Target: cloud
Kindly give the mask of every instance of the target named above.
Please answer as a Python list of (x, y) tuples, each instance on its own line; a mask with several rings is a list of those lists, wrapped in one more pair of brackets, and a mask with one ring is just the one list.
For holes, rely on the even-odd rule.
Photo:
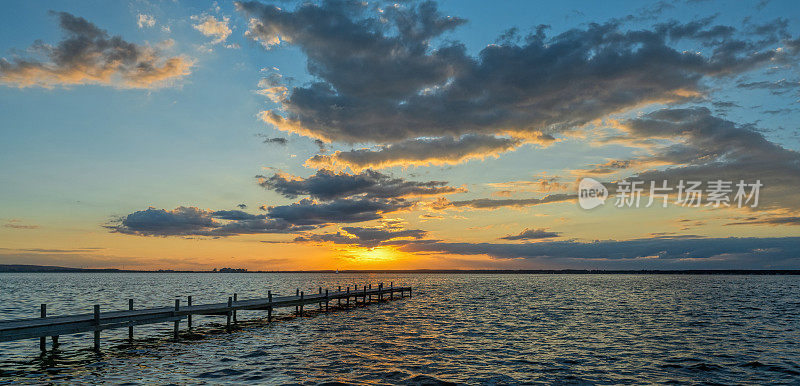
[(30, 230), (37, 229), (41, 228), (37, 225), (25, 224), (22, 223), (22, 220), (16, 219), (9, 219), (4, 225), (3, 223), (3, 227), (7, 228), (25, 230)]
[(573, 194), (552, 194), (541, 198), (502, 199), (495, 199), (483, 198), (455, 201), (441, 200), (433, 205), (433, 209), (444, 209), (452, 207), (458, 208), (462, 207), (466, 207), (474, 209), (495, 209), (505, 207), (521, 207), (532, 206), (550, 203), (572, 201), (577, 199), (577, 195)]
[(31, 59), (16, 57), (10, 60), (4, 58), (0, 59), (0, 83), (21, 88), (30, 87), (46, 87), (91, 84), (109, 85), (124, 88), (156, 88), (168, 85), (172, 82), (189, 74), (194, 62), (182, 56), (165, 57), (155, 48), (127, 42), (119, 36), (109, 36), (107, 32), (84, 19), (65, 12), (54, 12), (66, 37), (55, 46), (39, 42), (30, 48), (45, 58)]
[(179, 207), (173, 210), (151, 208), (134, 212), (106, 226), (111, 232), (142, 236), (201, 236), (222, 237), (245, 234), (276, 233), (286, 233), (304, 231), (312, 229), (311, 227), (297, 226), (283, 220), (269, 219), (262, 215), (253, 215), (237, 210), (210, 211), (192, 207)]
[(356, 245), (361, 247), (370, 248), (382, 245), (386, 242), (401, 239), (422, 239), (427, 233), (426, 231), (414, 229), (397, 229), (389, 227), (343, 227), (344, 232), (329, 233), (323, 234), (314, 234), (299, 236), (295, 238), (295, 242), (331, 242), (337, 244)]
[(766, 139), (762, 133), (747, 125), (738, 125), (731, 121), (713, 116), (707, 108), (687, 108), (683, 109), (662, 109), (622, 122), (620, 127), (626, 132), (626, 138), (633, 140), (645, 139), (668, 140), (666, 145), (654, 148), (651, 155), (643, 157), (643, 161), (664, 163), (672, 166), (666, 169), (646, 171), (630, 178), (632, 180), (659, 181), (667, 180), (674, 188), (679, 180), (704, 182), (717, 180), (752, 183), (759, 181), (764, 185), (760, 192), (758, 209), (800, 209), (800, 197), (797, 193), (797, 188), (800, 184), (800, 153), (785, 148)]
[(319, 170), (314, 175), (304, 178), (282, 174), (276, 174), (270, 177), (258, 176), (260, 185), (266, 188), (271, 189), (289, 198), (306, 195), (316, 199), (329, 200), (357, 195), (363, 195), (369, 198), (390, 198), (408, 196), (416, 196), (446, 194), (464, 192), (463, 188), (446, 186), (447, 182), (443, 181), (433, 181), (423, 182), (409, 181), (399, 178), (394, 178), (373, 170), (367, 170), (357, 174), (338, 173), (328, 170)]
[(800, 225), (800, 216), (781, 216), (779, 217), (766, 217), (768, 218), (751, 217), (747, 218), (742, 221), (732, 222), (724, 225), (790, 225)]
[(565, 191), (573, 189), (572, 184), (568, 182), (561, 182), (561, 177), (555, 176), (548, 176), (544, 173), (541, 173), (536, 180), (523, 180), (493, 183), (486, 183), (487, 186), (497, 189), (504, 189), (500, 191), (493, 193), (493, 196), (509, 196), (513, 193), (524, 192), (533, 192), (546, 193), (556, 191)]
[(520, 233), (516, 235), (510, 235), (500, 238), (507, 240), (531, 240), (558, 237), (561, 235), (557, 232), (550, 232), (543, 228), (541, 229), (530, 229), (526, 228)]
[[(331, 155), (316, 155), (306, 161), (306, 166), (316, 168), (344, 169), (349, 168), (354, 171), (359, 171), (370, 168), (377, 169), (399, 166), (416, 166), (457, 164), (468, 160), (499, 156), (501, 153), (514, 150), (524, 143), (523, 139), (498, 137), (490, 135), (467, 134), (459, 137), (417, 138), (382, 146), (375, 149), (356, 149), (348, 151), (338, 151)], [(555, 140), (550, 136), (539, 135), (539, 143), (547, 144)]]
[(800, 81), (795, 80), (793, 81), (788, 81), (784, 79), (777, 81), (767, 81), (745, 82), (739, 82), (736, 87), (750, 90), (757, 89), (762, 89), (770, 91), (774, 95), (782, 95), (790, 91), (800, 89)]
[[(619, 21), (592, 24), (547, 37), (545, 25), (521, 40), (510, 34), (471, 57), (462, 43), (446, 39), (444, 34), (465, 23), (463, 19), (441, 15), (434, 2), (404, 3), (376, 10), (367, 3), (324, 1), (319, 4), (304, 3), (292, 9), (252, 2), (237, 2), (238, 9), (251, 19), (247, 35), (271, 49), (282, 44), (296, 45), (307, 57), (307, 68), (316, 81), (292, 88), (278, 109), (263, 112), (261, 118), (278, 129), (325, 140), (353, 143), (391, 143), (427, 137), (457, 137), (467, 134), (523, 136), (532, 133), (552, 134), (648, 104), (682, 102), (701, 97), (706, 91), (704, 81), (758, 68), (788, 64), (795, 53), (793, 41), (758, 39), (732, 27), (713, 24), (713, 17), (686, 23), (669, 22), (646, 29), (626, 29)], [(435, 48), (433, 42), (445, 41)]]
[(611, 174), (619, 172), (631, 168), (632, 164), (632, 160), (612, 160), (602, 164), (595, 164), (584, 170), (581, 170), (582, 173), (591, 174)]
[(137, 20), (137, 24), (140, 29), (147, 27), (147, 28), (151, 28), (155, 26), (156, 22), (155, 18), (151, 15), (145, 14), (138, 14)]
[(557, 241), (517, 244), (425, 242), (409, 243), (399, 247), (406, 252), (432, 252), (459, 255), (486, 255), (498, 259), (529, 259), (550, 267), (610, 269), (797, 269), (800, 265), (796, 250), (800, 237), (740, 238), (658, 237), (628, 240), (609, 240), (589, 242), (567, 241)]
[(232, 31), (228, 25), (229, 21), (229, 17), (224, 17), (220, 20), (218, 20), (212, 15), (202, 15), (204, 16), (195, 15), (190, 18), (198, 23), (193, 25), (193, 28), (201, 32), (205, 36), (214, 38), (213, 43), (219, 43), (223, 42), (231, 35)]
[(280, 137), (276, 137), (272, 138), (265, 138), (262, 143), (274, 144), (283, 145), (287, 145), (288, 141), (288, 139)]
[(304, 199), (289, 205), (266, 207), (269, 217), (281, 220), (296, 225), (317, 225), (335, 223), (353, 223), (380, 219), (384, 213), (388, 213), (410, 208), (415, 203), (401, 199), (375, 199), (360, 197), (348, 199), (338, 198), (327, 202), (321, 203), (308, 199)]

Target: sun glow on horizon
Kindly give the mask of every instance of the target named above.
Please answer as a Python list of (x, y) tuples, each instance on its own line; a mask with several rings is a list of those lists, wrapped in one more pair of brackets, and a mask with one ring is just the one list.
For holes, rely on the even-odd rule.
[(397, 260), (402, 257), (403, 253), (391, 247), (383, 246), (370, 248), (356, 247), (347, 251), (357, 262), (385, 262)]

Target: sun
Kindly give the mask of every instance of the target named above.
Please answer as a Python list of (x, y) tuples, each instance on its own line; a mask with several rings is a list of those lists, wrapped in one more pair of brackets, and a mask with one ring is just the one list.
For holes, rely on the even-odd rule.
[(388, 247), (375, 247), (373, 248), (357, 248), (350, 251), (350, 252), (354, 258), (360, 261), (371, 262), (378, 262), (395, 260), (399, 258), (399, 252), (392, 248)]

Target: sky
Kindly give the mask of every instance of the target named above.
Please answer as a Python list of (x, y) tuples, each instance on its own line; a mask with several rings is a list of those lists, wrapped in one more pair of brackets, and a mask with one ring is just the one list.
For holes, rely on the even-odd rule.
[[(224, 267), (258, 270), (377, 269), (800, 269), (800, 71), (800, 5), (792, 1), (570, 1), (546, 2), (424, 1), (206, 2), (140, 1), (5, 1), (0, 22), (0, 264), (34, 264), (92, 268), (205, 270)], [(589, 186), (606, 195), (592, 206), (581, 188)]]

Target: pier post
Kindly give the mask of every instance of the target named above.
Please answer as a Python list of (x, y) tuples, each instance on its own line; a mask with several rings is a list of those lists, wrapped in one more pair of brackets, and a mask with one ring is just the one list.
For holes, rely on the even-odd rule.
[[(44, 337), (40, 337), (40, 350), (42, 353), (46, 352), (46, 337), (42, 336)], [(46, 318), (46, 304), (41, 304), (40, 309), (40, 317), (42, 318)]]
[[(133, 326), (129, 326), (128, 329), (128, 337), (129, 343), (132, 343), (133, 341)], [(128, 309), (131, 311), (135, 310), (134, 309), (133, 303), (133, 299), (131, 298), (129, 299), (128, 300)]]
[(301, 291), (300, 294), (300, 302), (301, 302), (299, 306), (299, 316), (301, 316), (302, 318), (303, 312), (303, 307), (304, 291)]
[(383, 283), (380, 283), (379, 286), (379, 293), (378, 298), (379, 302), (383, 300)]
[[(192, 315), (190, 312), (187, 317), (187, 327), (189, 332), (191, 332), (192, 328)], [(190, 307), (192, 306), (192, 297), (190, 294), (187, 298), (187, 306)]]
[[(319, 302), (318, 304), (320, 312), (322, 310), (322, 306), (323, 302)], [(322, 287), (319, 287), (319, 295), (323, 294), (322, 293)]]
[(394, 294), (393, 286), (393, 282), (390, 282), (390, 300), (393, 300), (393, 292)]
[[(338, 306), (341, 307), (341, 300), (340, 296), (337, 300), (338, 302)], [(341, 287), (342, 286), (338, 286), (338, 288), (337, 292), (341, 293), (342, 292)]]
[[(178, 341), (179, 339), (179, 320), (175, 320), (177, 321), (174, 321), (174, 326), (173, 337), (174, 341)], [(175, 311), (174, 315), (177, 316), (177, 311), (179, 311), (180, 305), (180, 301), (179, 299), (175, 299), (175, 304), (174, 311)]]
[(363, 294), (364, 292), (363, 299), (363, 303), (366, 304), (367, 302), (367, 286), (365, 285), (363, 289)]
[[(237, 310), (233, 310), (233, 322), (234, 324), (238, 324), (237, 314)], [(237, 302), (238, 300), (238, 295), (239, 294), (235, 293), (233, 295), (233, 302)]]
[(271, 323), (272, 319), (272, 295), (271, 290), (268, 290), (268, 301), (270, 304), (267, 309), (268, 313), (268, 323)]
[[(295, 314), (298, 314), (300, 310), (299, 306), (297, 304), (295, 307)], [(300, 296), (300, 291), (298, 287), (296, 290), (296, 295), (294, 296)]]
[(228, 310), (226, 314), (226, 329), (229, 333), (231, 329), (231, 318), (232, 312), (231, 314), (232, 301), (232, 297), (228, 297), (228, 301), (227, 304)]
[(94, 333), (94, 351), (99, 352), (100, 350), (100, 306), (95, 304), (93, 308), (95, 328)]
[(326, 287), (325, 294), (325, 312), (328, 312), (329, 310), (329, 291)]
[(346, 302), (346, 306), (349, 307), (350, 305), (350, 288), (348, 285), (347, 289)]

